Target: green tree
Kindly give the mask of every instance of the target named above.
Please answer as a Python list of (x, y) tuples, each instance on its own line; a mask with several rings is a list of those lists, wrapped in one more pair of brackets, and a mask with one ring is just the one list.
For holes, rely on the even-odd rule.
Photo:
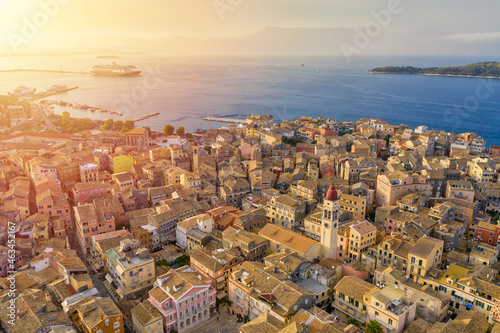
[(166, 124), (163, 130), (163, 133), (166, 135), (172, 135), (174, 133), (175, 129), (172, 125), (167, 124), (167, 126)]
[(180, 137), (184, 137), (185, 133), (185, 130), (183, 126), (180, 126), (177, 130), (177, 135), (182, 136)]
[(64, 111), (62, 114), (62, 118), (63, 120), (67, 120), (70, 119), (70, 113), (68, 111)]
[(109, 130), (113, 129), (114, 121), (113, 119), (107, 119), (107, 121), (106, 119), (102, 128), (105, 130)]
[(113, 126), (114, 130), (120, 131), (123, 127), (123, 122), (122, 120), (119, 120), (115, 121)]
[(189, 139), (192, 139), (193, 138), (193, 134), (188, 132), (188, 133), (185, 134), (185, 137)]
[(379, 321), (374, 320), (370, 320), (367, 324), (365, 329), (366, 333), (383, 333), (383, 328)]
[(361, 324), (356, 318), (352, 318), (352, 317), (347, 319), (347, 324), (357, 326), (355, 327), (360, 327), (361, 325)]
[(126, 131), (127, 131), (131, 130), (135, 128), (135, 124), (134, 121), (130, 120), (126, 120), (124, 123), (123, 129), (124, 127)]

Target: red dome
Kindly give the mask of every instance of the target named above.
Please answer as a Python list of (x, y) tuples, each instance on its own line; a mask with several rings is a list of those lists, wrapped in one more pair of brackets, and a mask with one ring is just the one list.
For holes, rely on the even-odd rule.
[(195, 141), (193, 144), (193, 146), (198, 146), (197, 142)]
[(325, 199), (327, 200), (334, 201), (338, 200), (338, 193), (334, 185), (332, 184), (327, 192)]

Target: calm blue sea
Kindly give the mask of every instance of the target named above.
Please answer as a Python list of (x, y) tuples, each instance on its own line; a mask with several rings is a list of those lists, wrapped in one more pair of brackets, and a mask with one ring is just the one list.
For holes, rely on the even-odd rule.
[[(141, 125), (161, 130), (166, 123), (191, 129), (210, 127), (202, 118), (208, 115), (238, 117), (254, 114), (273, 114), (278, 120), (304, 116), (322, 116), (354, 121), (362, 117), (375, 117), (387, 120), (392, 124), (406, 124), (413, 127), (425, 125), (432, 129), (457, 132), (474, 131), (490, 144), (500, 144), (500, 80), (404, 75), (367, 74), (367, 70), (377, 66), (394, 65), (437, 66), (462, 65), (474, 62), (492, 60), (479, 57), (357, 57), (349, 64), (343, 57), (319, 56), (182, 56), (143, 55), (139, 56), (122, 56), (118, 63), (135, 65), (145, 73), (142, 77), (125, 78), (94, 77), (87, 74), (37, 73), (30, 72), (0, 73), (0, 94), (4, 94), (20, 84), (35, 87), (42, 92), (55, 83), (81, 87), (76, 90), (49, 98), (69, 102), (116, 109), (124, 113), (123, 117), (113, 116), (113, 118), (127, 119), (144, 113), (161, 112), (159, 116), (140, 122)], [(86, 71), (93, 65), (112, 61), (87, 55), (83, 56), (63, 56), (0, 58), (0, 69), (26, 68)], [(73, 116), (105, 119), (112, 117), (106, 113), (70, 110)], [(212, 128), (223, 124), (211, 123)], [(68, 109), (57, 109), (61, 112)]]

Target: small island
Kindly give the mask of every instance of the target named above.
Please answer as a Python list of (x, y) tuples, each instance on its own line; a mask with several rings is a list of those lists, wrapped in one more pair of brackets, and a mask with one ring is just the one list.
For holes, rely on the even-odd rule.
[(489, 62), (484, 62), (466, 65), (464, 66), (442, 67), (436, 67), (422, 68), (410, 66), (394, 66), (378, 67), (373, 69), (368, 73), (387, 74), (416, 74), (425, 75), (448, 76), (471, 77), (496, 78), (500, 78), (500, 62), (491, 61)]

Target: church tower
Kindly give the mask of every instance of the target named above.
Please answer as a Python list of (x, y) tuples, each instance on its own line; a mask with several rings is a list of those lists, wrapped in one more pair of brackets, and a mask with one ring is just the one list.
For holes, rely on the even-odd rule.
[(334, 185), (331, 185), (324, 199), (323, 206), (323, 210), (320, 241), (322, 245), (322, 254), (324, 258), (328, 258), (337, 259), (337, 239), (338, 233), (339, 211), (339, 202), (340, 196)]
[(198, 172), (199, 170), (199, 164), (198, 160), (199, 156), (199, 148), (196, 142), (194, 142), (192, 150), (193, 149), (192, 153), (193, 153), (192, 171), (194, 172)]

